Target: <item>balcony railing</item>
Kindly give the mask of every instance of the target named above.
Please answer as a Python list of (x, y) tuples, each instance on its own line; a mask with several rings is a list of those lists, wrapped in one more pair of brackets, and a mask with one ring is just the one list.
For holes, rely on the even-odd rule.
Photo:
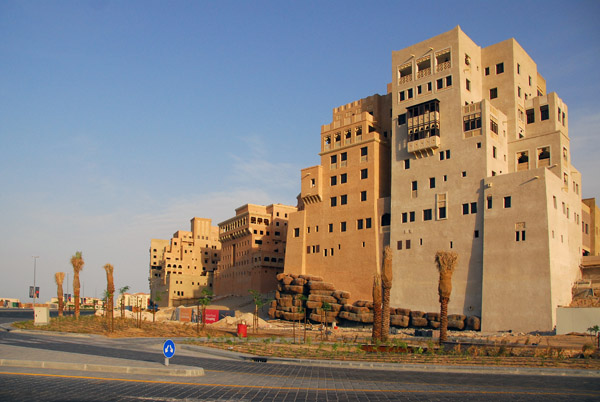
[(446, 70), (446, 69), (450, 69), (451, 65), (450, 61), (446, 61), (446, 62), (438, 64), (436, 68), (436, 72), (440, 72)]
[(417, 79), (418, 79), (431, 75), (431, 69), (430, 67), (419, 71), (418, 71), (417, 75)]

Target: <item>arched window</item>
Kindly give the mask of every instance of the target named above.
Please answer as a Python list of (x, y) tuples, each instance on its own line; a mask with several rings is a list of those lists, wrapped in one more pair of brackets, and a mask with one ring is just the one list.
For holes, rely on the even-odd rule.
[(381, 226), (390, 226), (391, 220), (391, 215), (388, 213), (386, 213), (382, 215), (381, 220)]

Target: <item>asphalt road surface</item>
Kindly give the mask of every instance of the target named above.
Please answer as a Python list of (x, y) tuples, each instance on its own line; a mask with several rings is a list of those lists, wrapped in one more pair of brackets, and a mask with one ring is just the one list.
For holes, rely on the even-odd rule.
[[(566, 401), (600, 401), (600, 380), (596, 377), (567, 377), (543, 375), (510, 375), (493, 373), (462, 373), (382, 370), (341, 367), (322, 367), (310, 364), (302, 365), (286, 365), (269, 362), (265, 363), (243, 361), (238, 358), (199, 352), (186, 351), (182, 347), (171, 360), (171, 364), (204, 368), (206, 375), (201, 377), (157, 377), (108, 373), (83, 372), (7, 367), (0, 367), (0, 401), (264, 401), (482, 401)], [(9, 332), (0, 332), (0, 359), (2, 350), (19, 350), (23, 356), (36, 356), (50, 351), (63, 353), (88, 359), (103, 357), (116, 357), (133, 362), (160, 362), (163, 358), (159, 347), (162, 339), (110, 339), (98, 337), (80, 338)]]

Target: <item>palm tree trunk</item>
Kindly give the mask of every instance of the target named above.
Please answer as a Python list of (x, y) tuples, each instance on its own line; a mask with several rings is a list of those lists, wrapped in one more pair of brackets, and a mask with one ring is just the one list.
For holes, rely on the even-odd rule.
[(55, 280), (57, 285), (58, 307), (58, 316), (61, 317), (63, 316), (64, 301), (63, 300), (63, 284), (65, 273), (63, 272), (58, 272), (56, 273), (55, 274)]
[(390, 327), (390, 289), (383, 286), (382, 310), (381, 336), (381, 340), (385, 342), (388, 340)]
[(373, 288), (373, 321), (372, 338), (373, 342), (381, 340), (382, 322), (382, 306), (381, 281), (380, 274), (378, 273), (374, 275)]
[(79, 272), (75, 271), (74, 274), (73, 286), (74, 296), (75, 310), (74, 314), (76, 319), (79, 319), (80, 315), (80, 287)]
[(448, 314), (448, 309), (449, 297), (440, 297), (441, 310), (440, 313), (440, 337), (439, 339), (440, 345), (447, 341)]

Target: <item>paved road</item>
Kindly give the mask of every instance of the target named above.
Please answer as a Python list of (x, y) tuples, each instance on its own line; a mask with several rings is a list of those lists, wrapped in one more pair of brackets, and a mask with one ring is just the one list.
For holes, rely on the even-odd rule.
[[(173, 377), (40, 369), (0, 366), (0, 401), (195, 401), (199, 400), (240, 401), (402, 401), (406, 400), (427, 401), (481, 401), (529, 400), (536, 401), (600, 401), (600, 382), (598, 377), (564, 377), (549, 375), (509, 375), (492, 372), (484, 373), (458, 373), (403, 370), (361, 369), (345, 367), (323, 367), (312, 364), (288, 365), (273, 362), (261, 363), (244, 361), (236, 354), (224, 352), (206, 352), (200, 349), (189, 350), (177, 339), (178, 351), (170, 362), (172, 366), (203, 367), (206, 375), (199, 377)], [(116, 340), (98, 337), (73, 337), (26, 333), (0, 332), (0, 358), (9, 359), (68, 361), (88, 361), (100, 363), (139, 365), (160, 365), (164, 358), (161, 352), (162, 339), (124, 339)]]

